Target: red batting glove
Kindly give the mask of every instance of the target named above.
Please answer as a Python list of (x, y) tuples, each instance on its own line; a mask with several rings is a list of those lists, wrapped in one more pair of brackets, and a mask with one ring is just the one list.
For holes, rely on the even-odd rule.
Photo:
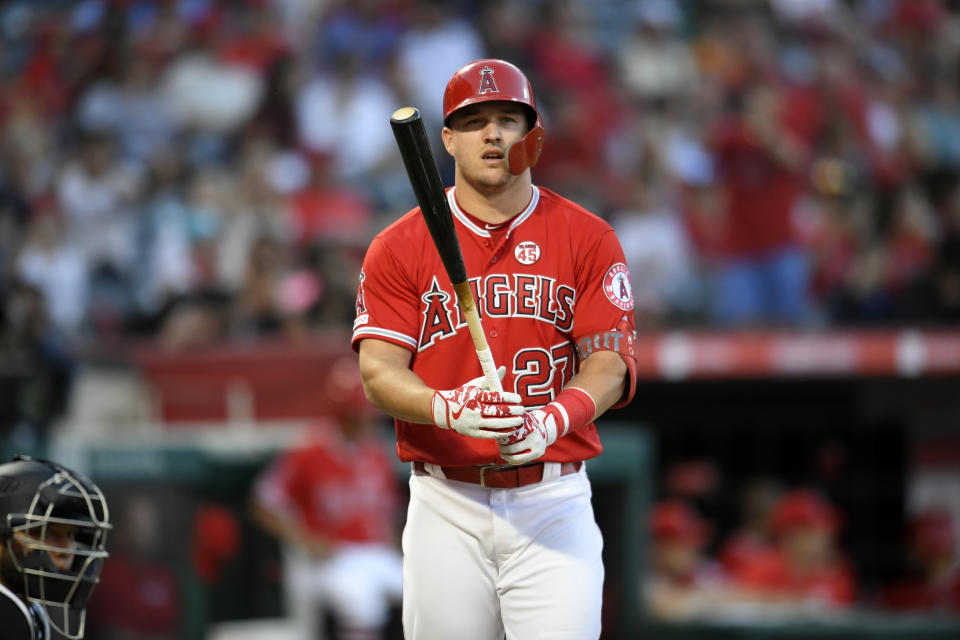
[(545, 453), (546, 448), (555, 442), (557, 437), (557, 423), (555, 413), (544, 410), (538, 409), (523, 414), (523, 424), (507, 437), (499, 438), (498, 443), (501, 457), (510, 464), (519, 465), (538, 459)]
[[(491, 439), (503, 436), (505, 430), (515, 429), (523, 423), (522, 415), (524, 410), (520, 396), (515, 393), (493, 391), (483, 388), (484, 377), (479, 377), (453, 390), (435, 391), (432, 400), (431, 411), (434, 424), (442, 428), (450, 428), (465, 436)], [(502, 379), (505, 373), (505, 366), (498, 369), (498, 375)]]
[(523, 415), (523, 423), (515, 432), (498, 440), (501, 457), (510, 464), (519, 465), (538, 459), (545, 453), (546, 448), (554, 443), (556, 439), (581, 428), (592, 421), (596, 411), (595, 402), (589, 394), (577, 387), (569, 387), (558, 394), (555, 400), (542, 408), (528, 412)]

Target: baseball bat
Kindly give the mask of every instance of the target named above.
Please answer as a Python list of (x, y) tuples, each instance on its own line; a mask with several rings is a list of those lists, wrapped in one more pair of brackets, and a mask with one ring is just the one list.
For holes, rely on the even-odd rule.
[(488, 345), (469, 284), (448, 201), (425, 130), (419, 110), (408, 106), (396, 110), (389, 120), (413, 190), (432, 239), (455, 290), (458, 302), (467, 323), (488, 387), (493, 390), (502, 391), (501, 385), (491, 351)]

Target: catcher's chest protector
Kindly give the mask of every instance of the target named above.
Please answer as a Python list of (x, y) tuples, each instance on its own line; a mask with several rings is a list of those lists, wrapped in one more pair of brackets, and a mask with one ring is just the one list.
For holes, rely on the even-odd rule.
[(24, 601), (4, 586), (0, 584), (0, 640), (50, 640), (49, 626), (45, 615), (37, 605)]

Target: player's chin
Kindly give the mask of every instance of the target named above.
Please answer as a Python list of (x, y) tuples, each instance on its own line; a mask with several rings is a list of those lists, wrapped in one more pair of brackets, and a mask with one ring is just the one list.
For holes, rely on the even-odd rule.
[(506, 169), (505, 165), (500, 166), (484, 167), (477, 171), (472, 173), (471, 181), (478, 189), (483, 191), (490, 190), (498, 190), (508, 186), (511, 182), (513, 177)]

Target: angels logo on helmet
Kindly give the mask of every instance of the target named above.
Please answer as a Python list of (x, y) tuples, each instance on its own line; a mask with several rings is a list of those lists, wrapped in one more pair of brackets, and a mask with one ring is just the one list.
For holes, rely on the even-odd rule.
[(500, 93), (493, 76), (495, 70), (486, 64), (480, 71), (481, 79), (478, 94), (492, 93)]

